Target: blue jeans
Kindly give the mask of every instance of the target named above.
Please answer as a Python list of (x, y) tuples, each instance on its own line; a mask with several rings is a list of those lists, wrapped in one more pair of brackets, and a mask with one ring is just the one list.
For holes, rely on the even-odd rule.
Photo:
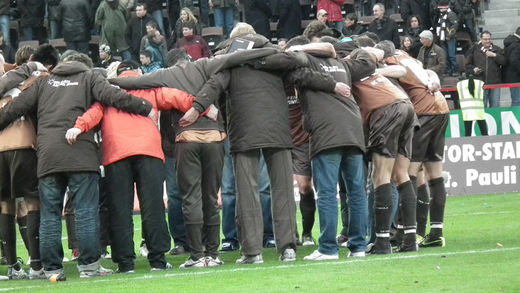
[[(224, 236), (223, 242), (232, 242), (238, 246), (238, 238), (235, 218), (236, 194), (235, 178), (233, 170), (233, 166), (232, 157), (229, 150), (229, 141), (227, 138), (224, 142), (225, 154), (221, 188), (222, 206), (222, 232)], [(260, 194), (260, 199), (262, 207), (264, 226), (264, 241), (273, 239), (273, 235), (271, 207), (270, 184), (266, 165), (262, 155), (259, 167), (260, 165), (260, 178), (259, 182)]]
[(69, 187), (69, 193), (74, 207), (76, 234), (79, 246), (80, 255), (78, 261), (78, 265), (88, 265), (96, 262), (100, 259), (99, 222), (99, 175), (94, 172), (67, 172), (65, 173), (55, 173), (46, 176), (39, 179), (39, 187), (41, 203), (40, 244), (41, 260), (45, 271), (53, 271), (62, 269), (63, 250), (61, 238), (62, 226), (62, 214), (64, 197), (67, 187)]
[[(50, 38), (53, 39), (57, 39), (62, 37), (62, 29), (61, 22), (57, 20), (51, 20), (50, 22), (49, 20), (50, 28)], [(88, 51), (86, 54), (88, 55)], [(83, 51), (82, 53), (84, 53)]]
[(447, 57), (447, 63), (446, 70), (449, 75), (450, 75), (456, 72), (459, 72), (459, 69), (458, 64), (456, 58), (456, 42), (458, 41), (454, 38), (444, 42), (442, 46), (446, 53)]
[(499, 88), (495, 88), (497, 89), (490, 89), (484, 90), (484, 106), (487, 108), (493, 108), (500, 107), (500, 93), (501, 89)]
[(162, 35), (164, 36), (166, 35), (165, 33), (163, 16), (162, 9), (158, 9), (160, 10), (156, 10), (151, 13), (152, 18), (157, 22), (159, 29)]
[(515, 88), (510, 88), (511, 102), (511, 106), (520, 106), (520, 87), (513, 87)]
[(10, 36), (10, 16), (8, 15), (0, 15), (0, 28), (4, 36), (4, 42), (9, 45), (11, 43)]
[[(367, 187), (366, 189), (368, 193), (368, 227), (367, 234), (368, 236), (367, 243), (374, 243), (376, 239), (375, 230), (375, 222), (374, 205), (375, 191), (372, 178), (371, 176), (368, 176), (367, 181)], [(391, 223), (395, 220), (397, 215), (399, 204), (399, 194), (395, 185), (392, 182), (392, 210)], [(372, 174), (373, 165), (370, 161), (369, 166), (368, 174)]]
[(122, 52), (122, 57), (123, 61), (127, 61), (132, 60), (132, 55), (130, 51), (131, 50), (126, 50)]
[(365, 182), (365, 176), (363, 168), (363, 156), (360, 150), (356, 148), (340, 147), (323, 151), (313, 158), (311, 162), (312, 166), (312, 173), (314, 177), (314, 182), (318, 195), (317, 204), (320, 222), (319, 252), (329, 255), (336, 255), (338, 252), (338, 246), (335, 239), (337, 231), (338, 214), (337, 187), (337, 181), (341, 172), (344, 179), (348, 192), (347, 198), (349, 213), (348, 240), (349, 238), (348, 248), (354, 252), (365, 251), (366, 247), (366, 239), (368, 215), (368, 207), (364, 184)]
[(209, 9), (208, 0), (199, 0), (200, 14), (200, 22), (202, 23), (202, 27), (206, 27), (210, 26), (209, 21)]
[(222, 27), (224, 30), (226, 38), (229, 38), (229, 35), (232, 30), (234, 26), (234, 12), (235, 8), (233, 7), (225, 7), (221, 8), (218, 8), (214, 9), (214, 14), (215, 26), (218, 27)]
[(166, 172), (166, 188), (168, 200), (168, 222), (170, 234), (174, 241), (175, 246), (182, 246), (187, 247), (186, 234), (182, 209), (182, 198), (178, 188), (177, 182), (175, 165), (177, 160), (173, 157), (165, 156)]

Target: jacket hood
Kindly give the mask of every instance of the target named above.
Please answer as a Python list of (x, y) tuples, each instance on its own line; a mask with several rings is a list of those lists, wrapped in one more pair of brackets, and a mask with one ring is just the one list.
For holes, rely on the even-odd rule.
[(351, 41), (348, 42), (338, 43), (333, 44), (337, 54), (338, 58), (342, 59), (349, 55), (350, 55), (351, 52), (358, 48), (359, 48), (355, 42)]
[[(242, 35), (237, 37), (238, 38), (249, 40), (254, 42), (253, 47), (254, 48), (270, 47), (271, 46), (276, 47), (275, 45), (271, 44), (267, 38), (262, 35), (258, 34), (250, 34), (246, 35)], [(216, 51), (215, 55), (219, 55), (224, 54), (228, 51), (227, 50), (231, 45), (234, 39), (232, 38), (226, 40), (222, 42), (216, 47)]]
[(62, 63), (57, 66), (52, 70), (52, 74), (58, 75), (65, 76), (76, 74), (82, 72), (89, 71), (90, 69), (84, 64), (80, 62), (76, 61), (68, 61)]
[(508, 36), (504, 39), (504, 47), (507, 47), (516, 42), (520, 42), (520, 36), (516, 35), (517, 34), (513, 34)]

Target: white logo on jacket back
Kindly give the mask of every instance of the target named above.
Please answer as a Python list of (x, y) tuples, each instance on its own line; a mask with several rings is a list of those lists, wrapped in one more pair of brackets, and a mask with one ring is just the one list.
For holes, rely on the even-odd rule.
[(60, 80), (49, 79), (48, 82), (49, 85), (53, 87), (64, 87), (73, 86), (77, 86), (80, 84), (77, 82), (72, 82), (69, 80), (64, 80), (58, 81)]

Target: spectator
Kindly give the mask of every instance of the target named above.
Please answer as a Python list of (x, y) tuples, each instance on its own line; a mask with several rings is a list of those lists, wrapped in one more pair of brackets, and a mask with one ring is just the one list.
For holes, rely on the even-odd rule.
[(162, 7), (163, 0), (144, 0), (148, 12), (153, 18), (156, 22), (161, 33), (164, 36), (166, 32), (165, 29), (163, 18)]
[(164, 36), (160, 34), (157, 25), (154, 20), (152, 20), (146, 24), (146, 28), (147, 34), (142, 38), (141, 42), (140, 51), (147, 50), (152, 53), (152, 61), (158, 62), (162, 68), (165, 66), (165, 60), (164, 58), (166, 54), (166, 44)]
[(301, 34), (301, 22), (302, 18), (301, 16), (301, 12), (298, 0), (280, 0), (279, 21), (278, 23), (279, 27), (279, 37), (289, 39)]
[(153, 19), (149, 16), (147, 12), (147, 7), (145, 3), (137, 3), (135, 11), (135, 16), (132, 16), (127, 25), (126, 32), (126, 42), (130, 45), (131, 51), (133, 58), (137, 60), (139, 58), (140, 46), (142, 38), (146, 35), (146, 24)]
[(358, 24), (358, 18), (356, 13), (351, 13), (347, 14), (344, 21), (345, 25), (342, 31), (343, 35), (346, 36), (361, 35), (365, 30), (365, 29), (362, 25)]
[[(505, 51), (505, 55), (508, 61), (508, 62), (504, 68), (504, 82), (509, 83), (520, 83), (520, 27), (518, 27), (513, 35), (508, 36), (504, 41)], [(520, 87), (513, 87), (509, 89), (511, 93), (512, 106), (520, 106)]]
[(213, 9), (214, 13), (215, 26), (223, 28), (225, 37), (229, 39), (229, 35), (234, 26), (234, 22), (235, 20), (234, 15), (239, 4), (239, 0), (209, 0), (208, 3), (210, 8)]
[(211, 54), (210, 50), (205, 40), (200, 36), (194, 34), (195, 29), (192, 24), (186, 23), (183, 27), (183, 32), (184, 38), (180, 39), (177, 45), (177, 48), (185, 48), (187, 53), (194, 59), (192, 60), (197, 60), (204, 57), (209, 57)]
[(416, 58), (421, 46), (419, 35), (422, 32), (423, 28), (422, 24), (422, 20), (419, 16), (415, 15), (413, 15), (408, 19), (407, 24), (406, 34), (411, 38), (413, 42), (413, 46), (411, 52), (412, 52), (411, 56), (415, 58)]
[(99, 47), (99, 61), (96, 65), (96, 67), (108, 68), (112, 62), (113, 63), (115, 61), (112, 56), (110, 47), (109, 46), (105, 44), (101, 44)]
[(328, 14), (328, 19), (329, 27), (334, 28), (341, 32), (344, 26), (343, 18), (341, 11), (341, 6), (344, 1), (342, 0), (318, 0), (317, 10), (325, 10)]
[(405, 36), (401, 38), (400, 50), (401, 50), (407, 53), (411, 56), (415, 58), (417, 57), (415, 56), (413, 56), (413, 52), (412, 51), (414, 47), (415, 44), (413, 38), (408, 35)]
[(49, 22), (50, 38), (50, 39), (54, 39), (61, 38), (62, 36), (62, 24), (60, 20), (60, 10), (59, 6), (61, 0), (47, 0), (47, 18)]
[(475, 18), (474, 5), (478, 5), (476, 0), (452, 0), (451, 5), (454, 11), (457, 15), (459, 19), (459, 28), (462, 28), (463, 24), (469, 33), (473, 42), (477, 41), (477, 38), (475, 26)]
[(8, 63), (14, 63), (15, 59), (15, 51), (10, 45), (5, 42), (4, 36), (2, 31), (0, 31), (0, 54), (4, 57), (4, 61)]
[(45, 5), (45, 1), (37, 0), (19, 0), (17, 2), (18, 8), (20, 12), (20, 25), (22, 29), (23, 35), (23, 40), (38, 40), (41, 44), (46, 42), (45, 30), (44, 25)]
[(417, 59), (422, 62), (424, 69), (428, 69), (436, 72), (441, 81), (444, 75), (446, 67), (446, 55), (444, 50), (439, 46), (434, 43), (433, 33), (429, 30), (425, 30), (419, 35), (422, 46), (419, 52)]
[(328, 24), (328, 12), (324, 9), (320, 9), (319, 11), (318, 9), (316, 16), (316, 20), (326, 25)]
[(200, 19), (201, 27), (207, 27), (210, 25), (209, 20), (209, 5), (208, 0), (199, 0), (200, 15)]
[(170, 31), (174, 29), (174, 28), (175, 23), (173, 22), (179, 18), (181, 5), (180, 0), (168, 0), (167, 3), (168, 10), (169, 24), (169, 29)]
[(271, 6), (270, 1), (260, 0), (246, 0), (244, 5), (245, 13), (245, 18), (249, 24), (253, 27), (256, 32), (257, 33), (262, 35), (269, 39), (271, 38), (270, 23), (270, 19), (272, 15), (272, 10)]
[(456, 56), (456, 34), (458, 26), (458, 16), (449, 8), (449, 0), (440, 0), (437, 6), (438, 12), (435, 17), (434, 25), (436, 36), (440, 46), (445, 50), (447, 57), (447, 74), (450, 76), (459, 76), (459, 71)]
[[(503, 49), (497, 46), (492, 43), (492, 37), (490, 31), (485, 31), (481, 33), (481, 41), (473, 45), (466, 54), (466, 70), (474, 74), (475, 78), (484, 81), (485, 84), (500, 84), (502, 81), (502, 71), (501, 66), (506, 65), (506, 58)], [(500, 107), (500, 88), (488, 89), (484, 91), (484, 107)]]
[(377, 34), (380, 40), (389, 40), (393, 42), (396, 47), (399, 47), (400, 43), (398, 28), (397, 24), (391, 19), (387, 16), (385, 16), (385, 9), (384, 5), (380, 3), (376, 3), (373, 7), (373, 13), (375, 18), (373, 22), (368, 26), (368, 31)]
[(405, 21), (409, 20), (413, 15), (418, 16), (420, 20), (423, 20), (421, 24), (424, 29), (428, 29), (431, 27), (430, 14), (430, 4), (429, 6), (430, 1), (420, 0), (401, 0), (400, 11), (401, 16)]
[(198, 22), (196, 18), (190, 9), (186, 7), (185, 7), (181, 9), (180, 15), (177, 21), (176, 22), (174, 30), (172, 30), (168, 46), (169, 49), (176, 47), (177, 42), (183, 37), (183, 25), (186, 23), (191, 23), (195, 28), (196, 26), (197, 30), (193, 33), (198, 34), (200, 33), (198, 29), (199, 28)]
[(152, 54), (149, 50), (144, 50), (140, 52), (140, 56), (141, 68), (144, 74), (147, 74), (155, 71), (161, 68), (161, 65), (156, 61), (152, 61)]
[(96, 25), (101, 26), (101, 43), (109, 45), (113, 54), (122, 55), (123, 60), (130, 60), (131, 58), (130, 47), (126, 41), (125, 34), (128, 20), (130, 16), (128, 10), (119, 3), (119, 0), (107, 0), (101, 4), (96, 12), (95, 21)]
[(61, 24), (64, 40), (66, 43), (68, 49), (76, 50), (81, 53), (88, 54), (89, 51), (88, 44), (91, 38), (91, 25), (90, 21), (91, 17), (91, 8), (89, 2), (86, 0), (62, 0), (58, 7), (61, 18)]
[(0, 0), (0, 30), (3, 33), (5, 40), (4, 40), (6, 44), (10, 44), (11, 43), (10, 36), (10, 0)]
[(457, 90), (459, 97), (461, 110), (463, 118), (466, 137), (472, 136), (473, 122), (477, 122), (482, 136), (488, 136), (487, 125), (485, 119), (485, 115), (483, 97), (483, 90), (484, 82), (480, 80), (474, 80), (474, 76), (470, 71), (468, 79), (457, 82)]

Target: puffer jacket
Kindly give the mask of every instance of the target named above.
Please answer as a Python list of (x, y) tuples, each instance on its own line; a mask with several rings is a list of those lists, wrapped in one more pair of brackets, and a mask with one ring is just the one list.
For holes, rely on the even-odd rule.
[(4, 128), (17, 118), (30, 112), (36, 112), (37, 118), (37, 151), (38, 159), (37, 174), (39, 178), (56, 172), (98, 172), (99, 166), (97, 155), (98, 148), (94, 138), (94, 132), (90, 131), (80, 136), (74, 145), (69, 145), (65, 138), (66, 131), (74, 125), (77, 117), (81, 115), (96, 101), (141, 115), (147, 115), (153, 107), (149, 102), (131, 95), (111, 85), (98, 73), (92, 71), (81, 62), (72, 61), (62, 63), (52, 70), (49, 76), (41, 77), (30, 87), (21, 93), (19, 97), (8, 104), (0, 112), (0, 130)]

